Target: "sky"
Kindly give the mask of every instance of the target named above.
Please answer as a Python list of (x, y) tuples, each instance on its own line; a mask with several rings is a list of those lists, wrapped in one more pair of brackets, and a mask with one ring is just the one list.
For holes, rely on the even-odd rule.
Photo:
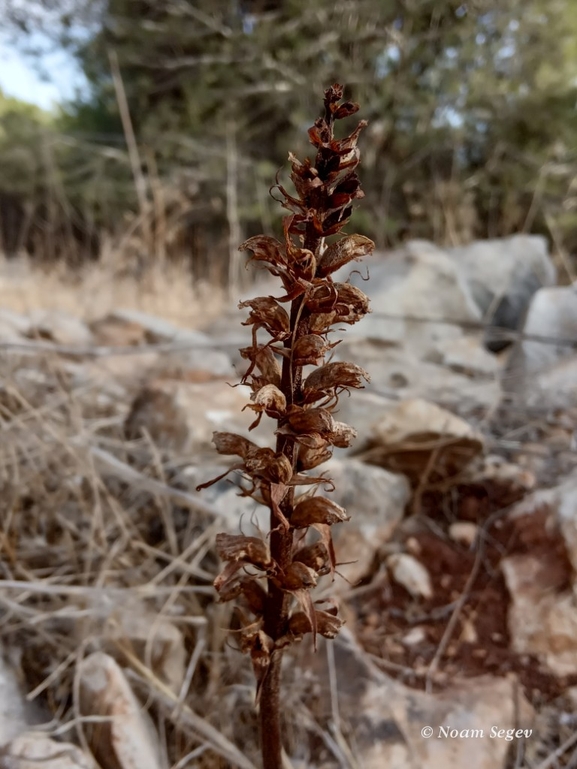
[(32, 57), (23, 53), (0, 34), (0, 87), (5, 94), (35, 104), (44, 109), (49, 110), (59, 102), (71, 99), (77, 89), (82, 89), (84, 84), (83, 77), (74, 60), (63, 51), (53, 51), (42, 54), (38, 62)]

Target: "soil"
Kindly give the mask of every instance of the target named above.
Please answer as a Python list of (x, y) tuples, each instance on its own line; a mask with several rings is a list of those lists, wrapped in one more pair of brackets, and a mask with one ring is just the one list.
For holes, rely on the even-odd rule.
[[(429, 670), (459, 599), (466, 591), (466, 599), (458, 613), (458, 619), (432, 678), (435, 690), (439, 690), (456, 676), (463, 678), (491, 674), (501, 676), (514, 673), (532, 704), (538, 707), (557, 698), (570, 686), (577, 684), (577, 676), (557, 678), (535, 657), (516, 654), (511, 648), (507, 621), (510, 598), (500, 566), (503, 556), (528, 553), (540, 557), (554, 589), (561, 591), (571, 586), (572, 570), (562, 537), (552, 524), (552, 514), (546, 507), (521, 517), (509, 516), (510, 506), (522, 495), (518, 492), (491, 484), (454, 487), (442, 493), (423, 494), (419, 515), (408, 518), (400, 528), (395, 545), (412, 554), (429, 570), (433, 587), (433, 598), (416, 600), (401, 586), (387, 579), (384, 566), (352, 600), (357, 635), (366, 650), (380, 660), (385, 671), (413, 688), (424, 688)], [(480, 551), (462, 542), (453, 541), (447, 533), (452, 520), (470, 521), (485, 529), (486, 535)], [(473, 570), (477, 575), (468, 585)]]

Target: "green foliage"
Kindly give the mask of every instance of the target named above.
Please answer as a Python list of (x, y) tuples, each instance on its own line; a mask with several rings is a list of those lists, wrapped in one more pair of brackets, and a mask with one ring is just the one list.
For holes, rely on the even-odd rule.
[[(151, 202), (159, 184), (186, 198), (190, 205), (181, 221), (203, 228), (215, 243), (221, 243), (233, 162), (241, 228), (247, 233), (278, 226), (279, 220), (258, 190), (263, 178), (253, 170), (263, 163), (272, 163), (270, 177), (286, 163), (285, 146), (303, 154), (309, 147), (304, 125), (315, 106), (315, 95), (331, 82), (346, 81), (350, 97), (363, 102), (370, 125), (364, 139), (364, 185), (367, 197), (362, 229), (383, 247), (409, 235), (447, 240), (507, 234), (523, 226), (546, 232), (549, 220), (572, 208), (571, 183), (576, 171), (575, 78), (577, 74), (577, 0), (476, 0), (466, 4), (453, 0), (255, 0), (77, 0), (78, 15), (99, 6), (90, 37), (75, 36), (74, 50), (91, 85), (91, 93), (65, 108), (53, 128), (67, 137), (68, 147), (59, 154), (64, 189), (79, 212), (92, 200), (89, 218), (112, 230), (126, 211), (138, 211), (109, 58), (110, 50), (117, 55)], [(568, 245), (572, 236), (561, 217), (558, 223)], [(98, 178), (99, 194), (93, 191), (93, 173)]]

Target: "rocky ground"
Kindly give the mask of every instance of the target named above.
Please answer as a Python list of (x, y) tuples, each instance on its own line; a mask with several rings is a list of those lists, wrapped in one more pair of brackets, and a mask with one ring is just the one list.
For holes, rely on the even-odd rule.
[[(350, 278), (371, 296), (373, 313), (343, 336), (334, 358), (357, 362), (371, 373), (371, 385), (340, 402), (339, 418), (355, 426), (360, 434), (352, 449), (338, 450), (327, 468), (337, 484), (333, 498), (353, 516), (335, 535), (340, 578), (320, 585), (318, 598), (336, 597), (347, 620), (345, 632), (314, 654), (304, 641), (286, 661), (287, 766), (295, 767), (525, 768), (577, 766), (577, 605), (577, 288), (560, 279), (540, 237), (519, 236), (446, 251), (417, 240), (397, 252), (375, 256), (367, 283), (364, 268)], [(225, 469), (210, 443), (213, 430), (249, 431), (248, 388), (237, 385), (246, 363), (237, 352), (249, 339), (242, 312), (232, 307), (206, 326), (193, 329), (142, 311), (116, 309), (95, 319), (53, 310), (18, 312), (0, 307), (0, 644), (0, 768), (99, 766), (108, 769), (258, 766), (253, 679), (246, 659), (235, 650), (233, 608), (216, 603), (211, 584), (219, 566), (213, 549), (215, 532), (266, 529), (266, 514), (225, 480), (198, 495), (195, 486)], [(270, 426), (263, 421), (250, 437), (265, 446), (271, 441)]]

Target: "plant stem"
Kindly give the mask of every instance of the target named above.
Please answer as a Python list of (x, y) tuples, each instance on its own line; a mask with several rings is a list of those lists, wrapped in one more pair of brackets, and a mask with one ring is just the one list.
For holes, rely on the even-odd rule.
[[(268, 671), (263, 683), (260, 695), (261, 746), (263, 762), (263, 769), (282, 769), (282, 753), (280, 695), (281, 673), (283, 650), (276, 650), (272, 656)], [(266, 634), (275, 641), (284, 634), (290, 608), (290, 597), (269, 579), (266, 605), (264, 615), (264, 629)], [(293, 545), (293, 530), (284, 530), (271, 509), (270, 522), (270, 548), (272, 557), (283, 571), (291, 564)], [(281, 382), (281, 389), (285, 396), (288, 406), (294, 404), (300, 392), (302, 377), (302, 367), (294, 367), (291, 355), (283, 359)], [(290, 315), (292, 335), (283, 343), (287, 350), (293, 348), (298, 338), (306, 332), (300, 319), (302, 308), (302, 296), (292, 302)], [(294, 471), (296, 464), (296, 447), (294, 441), (282, 435), (277, 440), (277, 453), (283, 453), (290, 459)], [(294, 489), (290, 488), (280, 506), (289, 523), (294, 505)], [(305, 239), (306, 247), (314, 252), (320, 241), (307, 227)]]

